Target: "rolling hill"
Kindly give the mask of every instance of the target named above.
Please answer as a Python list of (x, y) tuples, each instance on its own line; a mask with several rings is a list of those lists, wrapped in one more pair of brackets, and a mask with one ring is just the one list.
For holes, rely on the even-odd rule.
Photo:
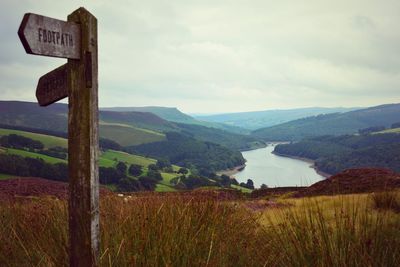
[(180, 111), (176, 108), (166, 107), (148, 106), (146, 107), (121, 107), (101, 108), (101, 110), (105, 111), (126, 112), (130, 112), (134, 111), (139, 112), (148, 112), (154, 114), (163, 119), (172, 122), (187, 124), (196, 125), (219, 129), (238, 134), (247, 134), (250, 132), (243, 128), (232, 125), (229, 125), (224, 123), (214, 122), (208, 121), (198, 120)]
[(311, 159), (315, 161), (315, 167), (319, 170), (329, 174), (336, 174), (347, 169), (354, 168), (386, 168), (396, 172), (400, 172), (400, 158), (399, 154), (400, 148), (400, 134), (394, 133), (384, 133), (380, 134), (353, 135), (331, 136), (323, 136), (306, 139), (301, 141), (287, 144), (280, 144), (275, 146), (274, 153), (281, 155), (291, 156)]
[[(148, 166), (148, 165), (157, 163), (155, 159), (127, 153), (122, 151), (106, 150), (101, 153), (99, 160), (99, 167), (115, 167), (118, 162), (123, 162), (128, 165), (135, 164), (142, 166), (146, 171)], [(36, 141), (40, 141), (44, 145), (46, 149), (50, 148), (59, 147), (67, 148), (67, 139), (44, 134), (33, 133), (26, 131), (7, 129), (0, 128), (0, 137), (6, 135), (15, 134), (29, 138)], [(18, 149), (0, 146), (0, 155), (3, 154), (20, 156), (25, 158), (40, 159), (47, 163), (54, 164), (61, 163), (65, 164), (69, 163), (66, 159), (62, 159), (37, 152), (29, 151), (25, 149)], [(161, 172), (162, 179), (160, 182), (159, 190), (174, 191), (171, 187), (170, 180), (178, 176), (178, 174), (174, 173)], [(0, 174), (0, 179), (10, 177), (11, 175)], [(180, 167), (173, 165), (172, 167), (174, 171), (178, 171)]]
[[(100, 117), (100, 137), (111, 139), (123, 145), (132, 145), (159, 141), (165, 139), (161, 131), (169, 131), (178, 130), (174, 124), (160, 118), (152, 113), (134, 112), (117, 112), (101, 111), (99, 115)], [(41, 107), (36, 103), (15, 101), (0, 101), (0, 124), (27, 127), (58, 132), (67, 132), (68, 105), (64, 104), (60, 104), (56, 103), (45, 108)]]
[[(205, 126), (198, 124), (179, 123), (166, 120), (150, 112), (153, 108), (145, 109), (137, 108), (146, 112), (132, 111), (125, 111), (126, 108), (120, 108), (124, 111), (115, 111), (101, 110), (99, 114), (100, 120), (100, 137), (109, 139), (115, 141), (123, 146), (131, 146), (161, 141), (165, 140), (165, 132), (184, 132), (192, 135), (202, 141), (213, 142), (220, 144), (232, 149), (248, 149), (253, 147), (262, 146), (262, 144), (257, 144), (257, 139), (253, 137), (236, 134), (220, 129)], [(68, 108), (66, 104), (57, 104), (51, 105), (45, 108), (39, 107), (37, 103), (13, 101), (0, 101), (0, 124), (7, 125), (28, 127), (33, 128), (61, 132), (67, 132), (67, 118)], [(182, 117), (183, 119), (187, 117), (194, 121), (194, 119), (180, 112), (176, 109), (168, 108), (156, 108), (159, 112), (167, 110), (171, 114), (176, 114), (174, 118)], [(161, 112), (166, 117), (172, 118), (172, 115), (168, 116)]]
[(166, 107), (148, 106), (146, 107), (119, 107), (101, 108), (102, 111), (126, 112), (130, 112), (134, 111), (139, 112), (145, 112), (152, 113), (161, 118), (165, 120), (174, 122), (187, 123), (191, 124), (196, 123), (196, 120), (190, 116), (183, 113), (176, 108)]
[(342, 113), (337, 113), (314, 116), (296, 120), (277, 125), (271, 127), (263, 128), (253, 131), (251, 135), (256, 138), (260, 138), (265, 141), (295, 141), (314, 136), (354, 134), (360, 129), (376, 126), (383, 126), (388, 127), (392, 124), (400, 121), (400, 104), (387, 104), (353, 111)]
[(209, 122), (216, 123), (221, 123), (233, 126), (240, 127), (251, 130), (255, 130), (261, 128), (268, 127), (279, 124), (298, 119), (317, 115), (322, 114), (339, 113), (346, 112), (357, 109), (355, 108), (329, 108), (314, 107), (310, 108), (304, 108), (281, 110), (269, 110), (249, 112), (229, 113), (212, 115), (204, 116), (195, 116), (196, 119)]

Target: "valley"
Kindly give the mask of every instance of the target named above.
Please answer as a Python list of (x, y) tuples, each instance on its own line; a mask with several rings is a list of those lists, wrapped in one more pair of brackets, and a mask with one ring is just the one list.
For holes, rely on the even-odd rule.
[[(100, 144), (102, 151), (99, 163), (103, 174), (111, 175), (120, 162), (128, 167), (133, 164), (142, 166), (144, 175), (148, 173), (148, 167), (163, 159), (173, 166), (171, 172), (160, 170), (161, 180), (151, 180), (148, 188), (158, 191), (169, 191), (184, 189), (188, 186), (180, 184), (182, 174), (178, 173), (179, 168), (186, 168), (197, 185), (193, 185), (188, 181), (189, 187), (215, 186), (232, 187), (247, 191), (246, 183), (249, 178), (257, 188), (263, 184), (270, 186), (293, 186), (308, 185), (323, 178), (306, 163), (294, 159), (278, 157), (277, 155), (295, 158), (305, 158), (315, 162), (314, 167), (321, 173), (334, 174), (349, 168), (369, 167), (386, 168), (397, 171), (400, 169), (395, 150), (399, 140), (398, 129), (389, 127), (398, 123), (399, 103), (361, 109), (331, 109), (317, 108), (268, 111), (219, 115), (211, 116), (216, 120), (227, 118), (249, 121), (249, 115), (255, 119), (268, 118), (296, 118), (301, 115), (305, 117), (254, 131), (250, 134), (239, 134), (236, 130), (228, 131), (220, 127), (224, 123), (217, 121), (219, 127), (208, 124), (187, 115), (175, 108), (153, 107), (125, 107), (105, 108), (100, 110)], [(63, 104), (56, 104), (48, 109), (39, 108), (35, 103), (11, 101), (0, 101), (0, 136), (14, 134), (26, 137), (43, 143), (45, 149), (37, 151), (10, 147), (1, 149), (1, 153), (26, 158), (40, 159), (50, 164), (66, 164), (67, 156), (59, 158), (50, 156), (57, 152), (47, 150), (57, 147), (67, 149), (66, 130), (67, 107)], [(109, 183), (108, 187), (118, 191), (117, 182), (121, 178), (127, 188), (138, 190), (138, 177), (130, 176), (127, 172), (126, 179), (122, 176)], [(229, 173), (233, 179), (223, 182), (222, 175), (227, 170), (244, 166), (243, 170), (236, 174)], [(267, 142), (278, 141), (293, 142), (265, 148)], [(374, 155), (377, 157), (367, 160), (366, 155)], [(310, 130), (317, 137), (312, 137), (306, 132)], [(357, 136), (357, 131), (362, 131), (363, 135)], [(43, 115), (47, 120), (38, 119)], [(246, 131), (252, 131), (250, 126)], [(376, 129), (376, 132), (367, 132)], [(312, 115), (319, 112), (323, 114)]]
[[(140, 266), (158, 265), (183, 266), (256, 266), (294, 266), (300, 263), (305, 266), (336, 264), (340, 266), (350, 263), (355, 266), (376, 265), (397, 266), (400, 254), (398, 236), (400, 197), (399, 152), (400, 134), (397, 121), (392, 117), (384, 121), (377, 115), (385, 126), (375, 125), (374, 111), (358, 130), (344, 127), (346, 134), (336, 130), (337, 125), (358, 125), (347, 112), (299, 119), (305, 124), (300, 127), (297, 120), (274, 126), (285, 132), (284, 143), (270, 144), (275, 138), (261, 130), (246, 134), (205, 126), (200, 123), (190, 124), (166, 120), (152, 113), (124, 110), (120, 111), (104, 111), (100, 113), (100, 151), (99, 166), (101, 215), (101, 253), (100, 266), (126, 266), (133, 262)], [(68, 140), (64, 129), (66, 121), (65, 105), (58, 105), (50, 112), (38, 111), (32, 103), (19, 103), (20, 109), (7, 109), (8, 103), (0, 102), (0, 167), (0, 222), (3, 226), (0, 236), (0, 262), (23, 266), (28, 264), (65, 265), (68, 258), (67, 248)], [(319, 122), (336, 116), (348, 118), (346, 124), (327, 122)], [(317, 173), (315, 169), (335, 174), (326, 178)], [(317, 136), (305, 137), (309, 127)], [(226, 168), (239, 170), (226, 176)], [(322, 132), (316, 130), (321, 125), (326, 125)], [(45, 116), (47, 121), (39, 121), (39, 116)], [(327, 132), (336, 134), (319, 136)]]

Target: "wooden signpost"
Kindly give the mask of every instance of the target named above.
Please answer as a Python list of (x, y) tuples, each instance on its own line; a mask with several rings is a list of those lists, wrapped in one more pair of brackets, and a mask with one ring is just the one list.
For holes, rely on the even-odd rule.
[(99, 188), (98, 165), (99, 142), (98, 129), (98, 68), (97, 19), (84, 8), (79, 8), (68, 16), (68, 21), (63, 21), (39, 15), (29, 13), (25, 14), (21, 23), (18, 34), (26, 52), (30, 54), (55, 57), (67, 58), (69, 62), (39, 78), (36, 94), (40, 106), (46, 106), (68, 96), (69, 100), (68, 131), (69, 200), (69, 246), (70, 266), (98, 266), (99, 262)]

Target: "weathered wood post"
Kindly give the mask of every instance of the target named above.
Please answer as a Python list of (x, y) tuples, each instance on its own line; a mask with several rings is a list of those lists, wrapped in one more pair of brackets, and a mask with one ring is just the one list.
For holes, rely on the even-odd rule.
[(80, 266), (87, 267), (99, 265), (99, 192), (98, 161), (99, 147), (98, 124), (98, 64), (97, 19), (84, 8), (79, 8), (68, 16), (67, 22), (31, 13), (24, 14), (18, 33), (25, 50), (29, 54), (56, 57), (67, 58), (69, 62), (46, 74), (39, 79), (36, 94), (40, 106), (47, 106), (65, 97), (69, 97), (68, 136), (69, 190), (69, 226), (70, 266)]
[(99, 187), (98, 164), (99, 143), (98, 128), (98, 58), (97, 35), (97, 19), (84, 8), (80, 8), (68, 16), (68, 21), (78, 23), (81, 27), (81, 55), (80, 60), (68, 59), (68, 90), (69, 102), (68, 135), (69, 179), (69, 226), (70, 248), (70, 266), (97, 266), (99, 257)]

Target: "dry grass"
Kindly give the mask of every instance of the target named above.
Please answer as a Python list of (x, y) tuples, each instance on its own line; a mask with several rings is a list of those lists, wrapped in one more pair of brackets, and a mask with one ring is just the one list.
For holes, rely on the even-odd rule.
[[(204, 196), (171, 194), (141, 194), (131, 197), (110, 196), (101, 200), (101, 266), (400, 266), (400, 215), (389, 211), (375, 210), (372, 198), (368, 195), (357, 195), (300, 199), (281, 199), (279, 205), (265, 206), (266, 210), (254, 212), (245, 207), (248, 203), (228, 201), (211, 200)], [(0, 266), (67, 266), (67, 218), (65, 202), (48, 198), (19, 199), (11, 204), (6, 202), (0, 203)]]
[(395, 212), (400, 212), (400, 192), (398, 191), (383, 191), (385, 192), (380, 192), (374, 193), (371, 195), (373, 203), (375, 207), (375, 208), (385, 210), (392, 210)]
[[(192, 198), (176, 196), (165, 196), (161, 197), (154, 194), (122, 198), (114, 196), (101, 200), (101, 266), (230, 266), (233, 262), (239, 266), (257, 266), (261, 262), (266, 261), (267, 255), (257, 248), (262, 247), (265, 242), (262, 235), (258, 235), (259, 228), (254, 216), (248, 211), (220, 201), (210, 201), (204, 198)], [(2, 226), (0, 232), (0, 266), (67, 266), (67, 225), (66, 202), (51, 199), (38, 198), (27, 201), (17, 201), (12, 204), (0, 204), (0, 222)]]
[(330, 197), (319, 197), (300, 199), (292, 199), (284, 202), (292, 204), (288, 208), (271, 210), (263, 214), (262, 223), (268, 227), (267, 232), (272, 245), (271, 254), (275, 256), (279, 266), (400, 266), (400, 216), (390, 212), (376, 211), (368, 194), (362, 195), (346, 195)]

